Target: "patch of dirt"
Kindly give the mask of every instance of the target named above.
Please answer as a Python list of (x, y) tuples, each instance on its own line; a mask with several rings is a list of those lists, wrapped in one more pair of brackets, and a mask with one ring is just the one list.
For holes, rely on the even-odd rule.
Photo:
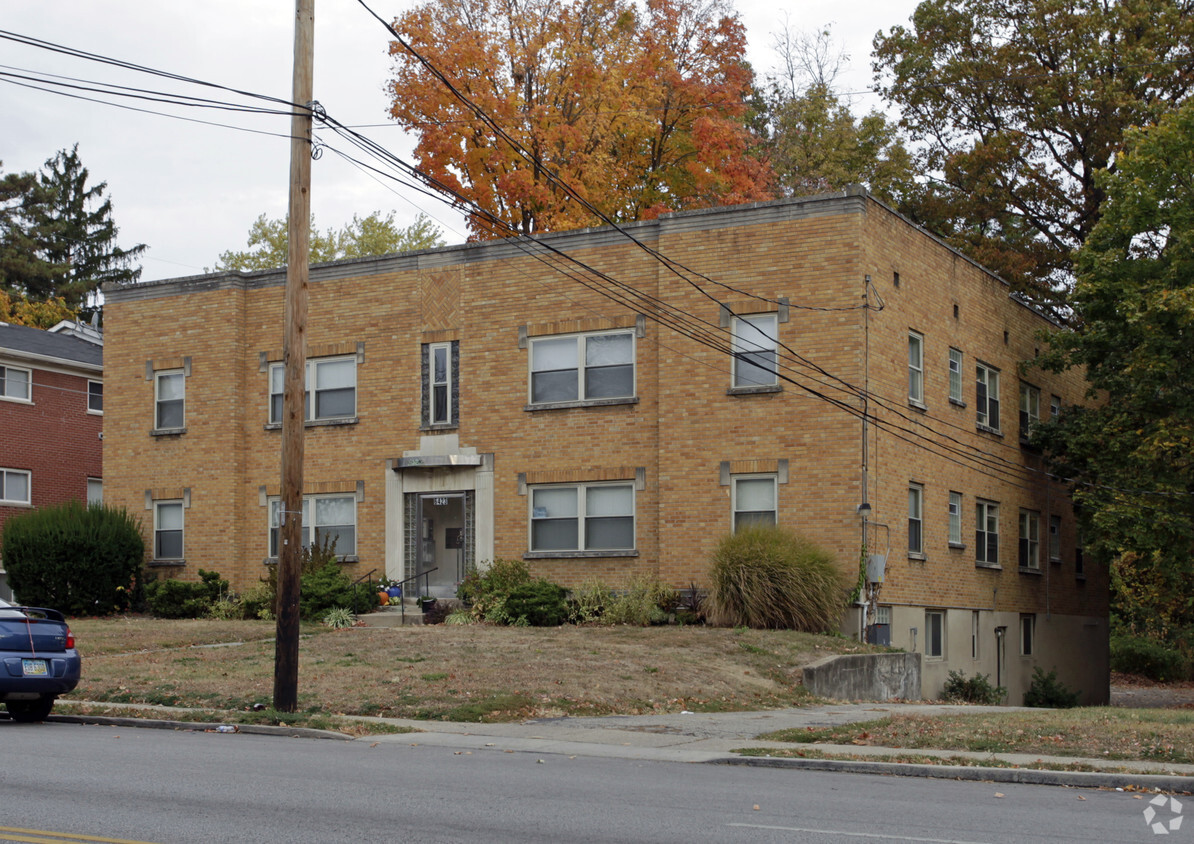
[(1162, 683), (1143, 677), (1112, 672), (1111, 676), (1110, 699), (1110, 706), (1134, 708), (1165, 708), (1194, 709), (1194, 681), (1181, 681)]

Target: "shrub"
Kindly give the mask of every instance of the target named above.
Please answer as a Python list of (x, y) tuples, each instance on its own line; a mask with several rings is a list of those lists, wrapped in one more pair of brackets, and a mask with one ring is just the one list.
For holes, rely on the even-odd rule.
[(505, 612), (505, 602), (512, 590), (519, 586), (530, 584), (533, 579), (525, 562), (518, 560), (499, 559), (493, 561), (485, 570), (471, 570), (458, 587), (457, 596), (470, 610), (477, 619), (505, 623), (510, 621)]
[(1186, 657), (1179, 651), (1147, 637), (1128, 635), (1119, 635), (1111, 637), (1110, 648), (1110, 664), (1111, 670), (1123, 673), (1142, 676), (1161, 682), (1167, 682), (1184, 679), (1189, 676), (1190, 670)]
[(978, 674), (968, 679), (962, 671), (950, 671), (943, 692), (943, 698), (948, 701), (955, 701), (979, 704), (998, 705), (1006, 698), (1007, 690), (1003, 686), (992, 686), (987, 675)]
[(531, 582), (515, 586), (506, 598), (504, 608), (505, 613), (510, 623), (540, 627), (557, 626), (567, 620), (569, 612), (566, 598), (567, 592), (563, 587), (542, 579), (538, 579)]
[(640, 626), (666, 623), (671, 613), (675, 612), (681, 601), (677, 592), (661, 583), (655, 575), (638, 575), (631, 578), (621, 590), (608, 587), (596, 580), (589, 580), (574, 594), (571, 613), (572, 619), (579, 623), (591, 622), (608, 625), (622, 624)]
[(1024, 706), (1031, 707), (1060, 708), (1071, 708), (1078, 705), (1079, 693), (1071, 690), (1058, 680), (1055, 671), (1051, 671), (1046, 675), (1039, 666), (1034, 668), (1033, 678), (1029, 688), (1024, 697)]
[(200, 581), (184, 581), (173, 579), (153, 581), (146, 584), (146, 598), (149, 611), (156, 617), (173, 619), (206, 617), (210, 614), (214, 605), (225, 597), (229, 583), (216, 573), (199, 569)]
[(104, 615), (126, 611), (140, 600), (141, 585), (138, 576), (144, 562), (144, 545), (138, 520), (124, 509), (101, 504), (85, 505), (77, 500), (9, 516), (0, 535), (0, 557), (8, 574), (9, 585), (22, 603), (58, 609), (68, 615)]
[[(354, 607), (354, 589), (351, 579), (341, 568), (335, 549), (335, 538), (303, 548), (299, 558), (300, 578), (300, 618), (309, 621), (318, 620), (322, 614), (333, 607)], [(277, 565), (270, 567), (267, 578), (263, 579), (264, 593), (247, 593), (243, 599), (257, 613), (253, 616), (247, 608), (245, 617), (273, 618), (277, 609)], [(377, 599), (359, 586), (355, 591), (356, 599), (362, 610), (371, 609)], [(262, 605), (267, 595), (269, 604)]]
[(356, 622), (356, 618), (353, 612), (346, 607), (333, 607), (324, 612), (322, 619), (323, 624), (334, 629), (341, 629), (350, 628), (354, 626)]
[(778, 527), (744, 527), (722, 539), (712, 556), (710, 573), (711, 587), (704, 604), (710, 622), (723, 626), (742, 626), (759, 629), (791, 629), (809, 632), (827, 632), (835, 629), (845, 605), (844, 581), (832, 555), (795, 533)]

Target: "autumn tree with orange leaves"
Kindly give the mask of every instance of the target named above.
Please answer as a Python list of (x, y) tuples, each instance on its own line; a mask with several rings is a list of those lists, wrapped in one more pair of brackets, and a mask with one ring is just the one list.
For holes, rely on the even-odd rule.
[[(397, 19), (394, 29), (426, 63), (395, 41), (391, 116), (419, 135), (415, 155), (421, 169), (501, 221), (473, 211), (468, 220), (474, 239), (579, 228), (603, 222), (584, 202), (593, 204), (606, 218), (621, 222), (652, 218), (663, 212), (768, 199), (773, 197), (771, 169), (754, 154), (759, 141), (748, 126), (754, 74), (745, 60), (745, 30), (726, 0), (649, 0), (644, 4), (615, 0), (428, 0)], [(434, 75), (428, 64), (518, 143), (519, 150), (507, 142)]]

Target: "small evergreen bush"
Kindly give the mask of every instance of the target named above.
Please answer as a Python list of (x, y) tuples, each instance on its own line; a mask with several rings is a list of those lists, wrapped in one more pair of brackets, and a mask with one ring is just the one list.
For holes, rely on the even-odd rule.
[(532, 583), (533, 579), (525, 562), (520, 560), (496, 559), (484, 570), (474, 569), (468, 573), (457, 589), (457, 596), (478, 620), (486, 620), (498, 623), (507, 623), (511, 621), (505, 611), (506, 599), (515, 588)]
[(803, 537), (783, 528), (754, 526), (741, 528), (723, 538), (713, 553), (710, 574), (711, 587), (704, 605), (710, 622), (720, 626), (741, 626), (758, 629), (790, 629), (808, 632), (828, 632), (835, 629), (845, 606), (846, 596), (843, 578), (832, 555)]
[(152, 581), (146, 584), (146, 598), (149, 611), (158, 618), (178, 619), (207, 617), (218, 602), (225, 598), (229, 583), (215, 572), (199, 569), (199, 581), (184, 581), (173, 579)]
[(567, 620), (569, 611), (566, 599), (567, 593), (563, 587), (542, 579), (538, 579), (531, 582), (515, 586), (506, 598), (504, 606), (504, 611), (510, 623), (541, 627), (558, 626)]
[(1168, 682), (1190, 678), (1190, 667), (1184, 655), (1178, 650), (1146, 637), (1129, 635), (1117, 635), (1111, 637), (1110, 648), (1110, 664), (1111, 670), (1122, 673), (1141, 676), (1160, 682)]
[(987, 675), (978, 674), (968, 679), (962, 671), (951, 671), (944, 686), (943, 698), (948, 701), (953, 701), (978, 704), (997, 705), (1002, 703), (1008, 691), (1003, 686), (992, 686)]
[(1034, 668), (1033, 678), (1029, 688), (1024, 697), (1024, 706), (1031, 707), (1056, 708), (1071, 708), (1078, 706), (1079, 692), (1071, 690), (1058, 680), (1055, 670), (1045, 674), (1039, 666)]
[(69, 616), (109, 614), (126, 611), (140, 602), (141, 583), (138, 577), (144, 562), (144, 544), (138, 520), (124, 509), (102, 504), (86, 505), (79, 501), (71, 501), (10, 516), (5, 522), (0, 537), (0, 554), (13, 592), (23, 604), (57, 609)]

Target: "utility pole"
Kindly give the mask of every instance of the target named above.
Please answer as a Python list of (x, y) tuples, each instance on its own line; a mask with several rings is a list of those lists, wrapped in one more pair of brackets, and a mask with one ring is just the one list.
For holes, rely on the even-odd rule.
[(302, 510), (305, 411), (306, 329), (308, 303), (309, 240), (312, 134), (314, 0), (296, 0), (293, 70), (293, 79), (288, 237), (289, 252), (285, 293), (284, 380), (282, 431), (280, 541), (277, 577), (276, 649), (273, 704), (278, 712), (295, 712), (297, 702), (299, 631), (300, 560), (303, 539)]

